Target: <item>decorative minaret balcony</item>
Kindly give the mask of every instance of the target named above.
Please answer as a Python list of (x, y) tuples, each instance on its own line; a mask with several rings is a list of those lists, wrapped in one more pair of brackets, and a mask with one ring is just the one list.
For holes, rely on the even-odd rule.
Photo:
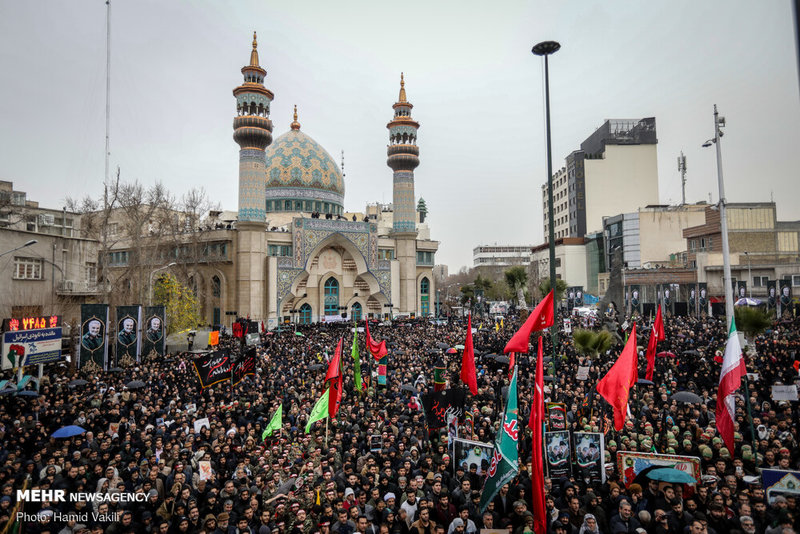
[(386, 125), (390, 132), (389, 139), (390, 143), (387, 147), (387, 165), (394, 171), (393, 178), (393, 230), (397, 233), (416, 233), (416, 202), (414, 194), (414, 178), (413, 171), (419, 164), (419, 150), (416, 144), (418, 130), (420, 125), (411, 116), (412, 105), (407, 99), (404, 84), (404, 78), (401, 72), (401, 86), (398, 100), (393, 106), (395, 117)]

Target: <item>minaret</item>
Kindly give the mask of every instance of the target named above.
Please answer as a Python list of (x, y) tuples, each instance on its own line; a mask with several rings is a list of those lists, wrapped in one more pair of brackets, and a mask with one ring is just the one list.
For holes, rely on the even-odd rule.
[(272, 124), (269, 118), (270, 104), (274, 97), (273, 93), (264, 87), (263, 83), (266, 72), (259, 64), (256, 35), (254, 31), (250, 63), (241, 69), (244, 79), (244, 83), (232, 90), (237, 102), (237, 115), (233, 121), (234, 139), (240, 147), (239, 160), (239, 222), (254, 223), (266, 225), (265, 215), (266, 205), (265, 174), (265, 149), (272, 141)]
[(398, 101), (393, 105), (394, 118), (386, 125), (390, 132), (390, 143), (387, 149), (387, 164), (393, 171), (393, 233), (396, 243), (396, 256), (399, 266), (399, 295), (393, 295), (394, 310), (403, 313), (417, 313), (416, 268), (416, 206), (414, 188), (414, 170), (419, 164), (419, 150), (416, 143), (419, 124), (411, 118), (412, 105), (407, 99), (404, 84), (404, 78), (401, 72), (400, 89)]
[(240, 147), (239, 158), (239, 199), (236, 252), (236, 303), (238, 315), (256, 320), (266, 319), (266, 269), (266, 208), (265, 149), (272, 141), (272, 124), (269, 118), (270, 106), (274, 94), (262, 85), (267, 71), (259, 65), (256, 35), (254, 31), (250, 63), (241, 69), (245, 81), (233, 90), (237, 103), (237, 114), (233, 123), (234, 133), (233, 138)]

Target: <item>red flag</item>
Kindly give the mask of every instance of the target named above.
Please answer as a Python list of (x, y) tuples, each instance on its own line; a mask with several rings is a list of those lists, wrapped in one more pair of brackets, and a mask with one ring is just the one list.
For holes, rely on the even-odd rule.
[(513, 374), (514, 367), (515, 365), (515, 352), (511, 352), (510, 354), (509, 363), (509, 381), (510, 381)]
[(343, 378), (340, 367), (342, 347), (342, 339), (339, 340), (334, 356), (330, 361), (328, 370), (326, 374), (325, 382), (329, 384), (330, 389), (329, 396), (328, 412), (330, 417), (334, 418), (338, 410), (342, 397), (342, 386)]
[(366, 324), (366, 345), (369, 351), (373, 356), (374, 360), (379, 360), (388, 354), (388, 349), (387, 349), (385, 340), (383, 340), (379, 343), (374, 340), (371, 335), (369, 331), (369, 322), (367, 319)]
[(544, 420), (543, 361), (543, 351), (542, 338), (539, 337), (534, 391), (532, 407), (529, 423), (533, 435), (532, 446), (532, 463), (531, 467), (534, 526), (535, 534), (546, 534), (547, 528), (547, 514), (545, 506), (545, 498), (542, 436)]
[(646, 354), (647, 362), (646, 374), (645, 378), (652, 381), (656, 351), (658, 342), (665, 339), (664, 325), (663, 322), (661, 306), (658, 306), (656, 317), (652, 327), (649, 340)]
[(466, 337), (462, 358), (462, 363), (460, 377), (463, 382), (468, 386), (472, 395), (477, 395), (477, 382), (471, 325), (471, 314), (469, 314)]
[(630, 388), (636, 383), (637, 377), (636, 324), (634, 323), (626, 345), (615, 363), (602, 379), (598, 382), (596, 390), (614, 408), (614, 426), (616, 431), (622, 430), (625, 421)]
[(554, 324), (553, 307), (553, 291), (551, 291), (536, 307), (522, 326), (513, 336), (504, 349), (504, 353), (515, 352), (523, 354), (528, 353), (528, 346), (531, 332), (546, 329)]

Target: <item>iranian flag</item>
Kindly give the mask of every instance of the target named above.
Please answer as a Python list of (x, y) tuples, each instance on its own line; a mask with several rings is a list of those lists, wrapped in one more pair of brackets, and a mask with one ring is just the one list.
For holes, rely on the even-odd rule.
[(732, 317), (729, 335), (724, 353), (717, 397), (716, 416), (716, 426), (728, 450), (732, 452), (734, 448), (734, 421), (736, 408), (735, 401), (735, 393), (741, 386), (741, 379), (746, 373), (746, 367), (734, 319)]
[(505, 484), (510, 482), (519, 472), (518, 457), (518, 442), (519, 434), (517, 402), (517, 371), (515, 367), (508, 390), (508, 397), (502, 426), (495, 441), (493, 457), (490, 464), (481, 494), (480, 506), (481, 514), (485, 511), (489, 504)]

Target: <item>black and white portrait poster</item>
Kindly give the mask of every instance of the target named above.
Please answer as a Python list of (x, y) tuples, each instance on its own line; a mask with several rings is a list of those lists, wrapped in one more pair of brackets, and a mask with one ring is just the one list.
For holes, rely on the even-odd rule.
[(767, 309), (770, 311), (776, 310), (778, 305), (778, 291), (777, 284), (775, 280), (767, 280), (767, 300), (766, 298)]
[(576, 475), (591, 482), (598, 482), (605, 483), (604, 454), (604, 438), (603, 433), (576, 432), (573, 433), (575, 456), (575, 462), (577, 471)]
[(781, 317), (787, 314), (792, 314), (792, 290), (791, 279), (784, 279), (779, 281), (780, 286), (779, 301), (779, 314)]

